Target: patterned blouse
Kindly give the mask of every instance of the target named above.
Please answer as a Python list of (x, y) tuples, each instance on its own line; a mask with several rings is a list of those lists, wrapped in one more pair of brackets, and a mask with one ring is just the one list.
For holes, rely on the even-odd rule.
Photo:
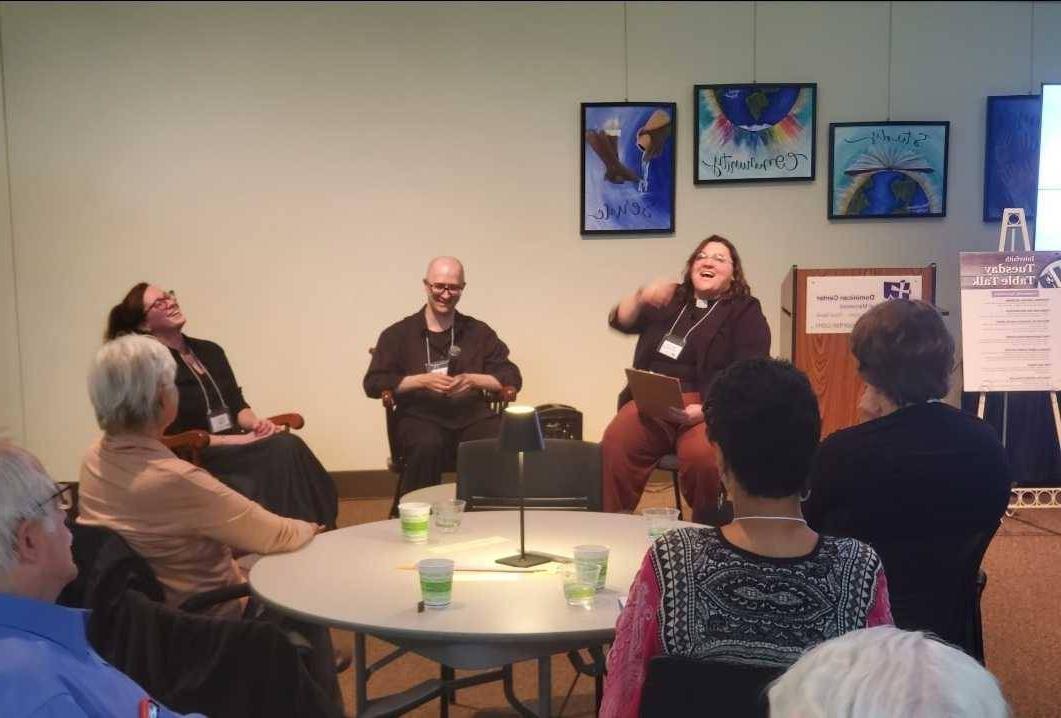
[(608, 673), (600, 717), (638, 716), (642, 688), (650, 659), (659, 654), (679, 655), (697, 659), (783, 667), (791, 665), (809, 647), (852, 630), (892, 623), (885, 576), (881, 561), (871, 547), (853, 539), (821, 536), (809, 555), (791, 558), (774, 558), (757, 555), (734, 546), (715, 528), (684, 528), (668, 532), (652, 545), (635, 580), (617, 625), (616, 638), (608, 657)]

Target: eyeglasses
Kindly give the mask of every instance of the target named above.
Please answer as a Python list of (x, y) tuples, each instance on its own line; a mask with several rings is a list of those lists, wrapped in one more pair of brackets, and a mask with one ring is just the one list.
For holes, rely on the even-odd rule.
[(452, 295), (460, 294), (466, 288), (466, 283), (457, 284), (431, 283), (425, 279), (424, 282), (427, 287), (436, 295), (440, 295), (447, 291)]
[(45, 500), (37, 503), (40, 508), (46, 509), (48, 505), (54, 502), (56, 507), (60, 510), (67, 511), (73, 507), (73, 492), (74, 486), (71, 484), (59, 484), (57, 490), (53, 493)]
[(728, 256), (717, 253), (709, 255), (702, 252), (697, 254), (696, 259), (697, 261), (706, 259), (710, 259), (717, 263), (723, 264), (730, 263), (731, 260)]
[(169, 303), (177, 304), (177, 298), (175, 293), (173, 290), (169, 290), (164, 294), (149, 305), (145, 310), (145, 314), (161, 307)]

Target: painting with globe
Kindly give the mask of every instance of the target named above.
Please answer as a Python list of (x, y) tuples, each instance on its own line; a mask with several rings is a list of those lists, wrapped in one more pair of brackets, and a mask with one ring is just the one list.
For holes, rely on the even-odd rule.
[(695, 122), (694, 181), (697, 185), (723, 183), (798, 180), (813, 180), (815, 176), (816, 83), (747, 83), (731, 84), (695, 85), (694, 91)]
[(946, 217), (947, 174), (949, 122), (889, 122), (832, 123), (830, 127), (828, 218), (835, 219)]

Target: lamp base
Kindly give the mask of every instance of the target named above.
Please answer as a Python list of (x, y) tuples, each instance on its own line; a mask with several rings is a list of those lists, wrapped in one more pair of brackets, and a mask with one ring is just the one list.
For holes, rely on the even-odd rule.
[(530, 553), (526, 553), (521, 555), (519, 554), (503, 558), (497, 559), (496, 563), (519, 568), (527, 568), (547, 563), (554, 560), (553, 558), (541, 555)]

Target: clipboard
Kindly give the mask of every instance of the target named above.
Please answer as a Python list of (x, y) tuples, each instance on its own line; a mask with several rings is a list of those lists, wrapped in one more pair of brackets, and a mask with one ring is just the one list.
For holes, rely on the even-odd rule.
[(626, 368), (626, 373), (629, 387), (639, 411), (654, 418), (665, 418), (671, 408), (682, 410), (684, 406), (681, 389), (681, 384), (678, 378), (648, 371)]

